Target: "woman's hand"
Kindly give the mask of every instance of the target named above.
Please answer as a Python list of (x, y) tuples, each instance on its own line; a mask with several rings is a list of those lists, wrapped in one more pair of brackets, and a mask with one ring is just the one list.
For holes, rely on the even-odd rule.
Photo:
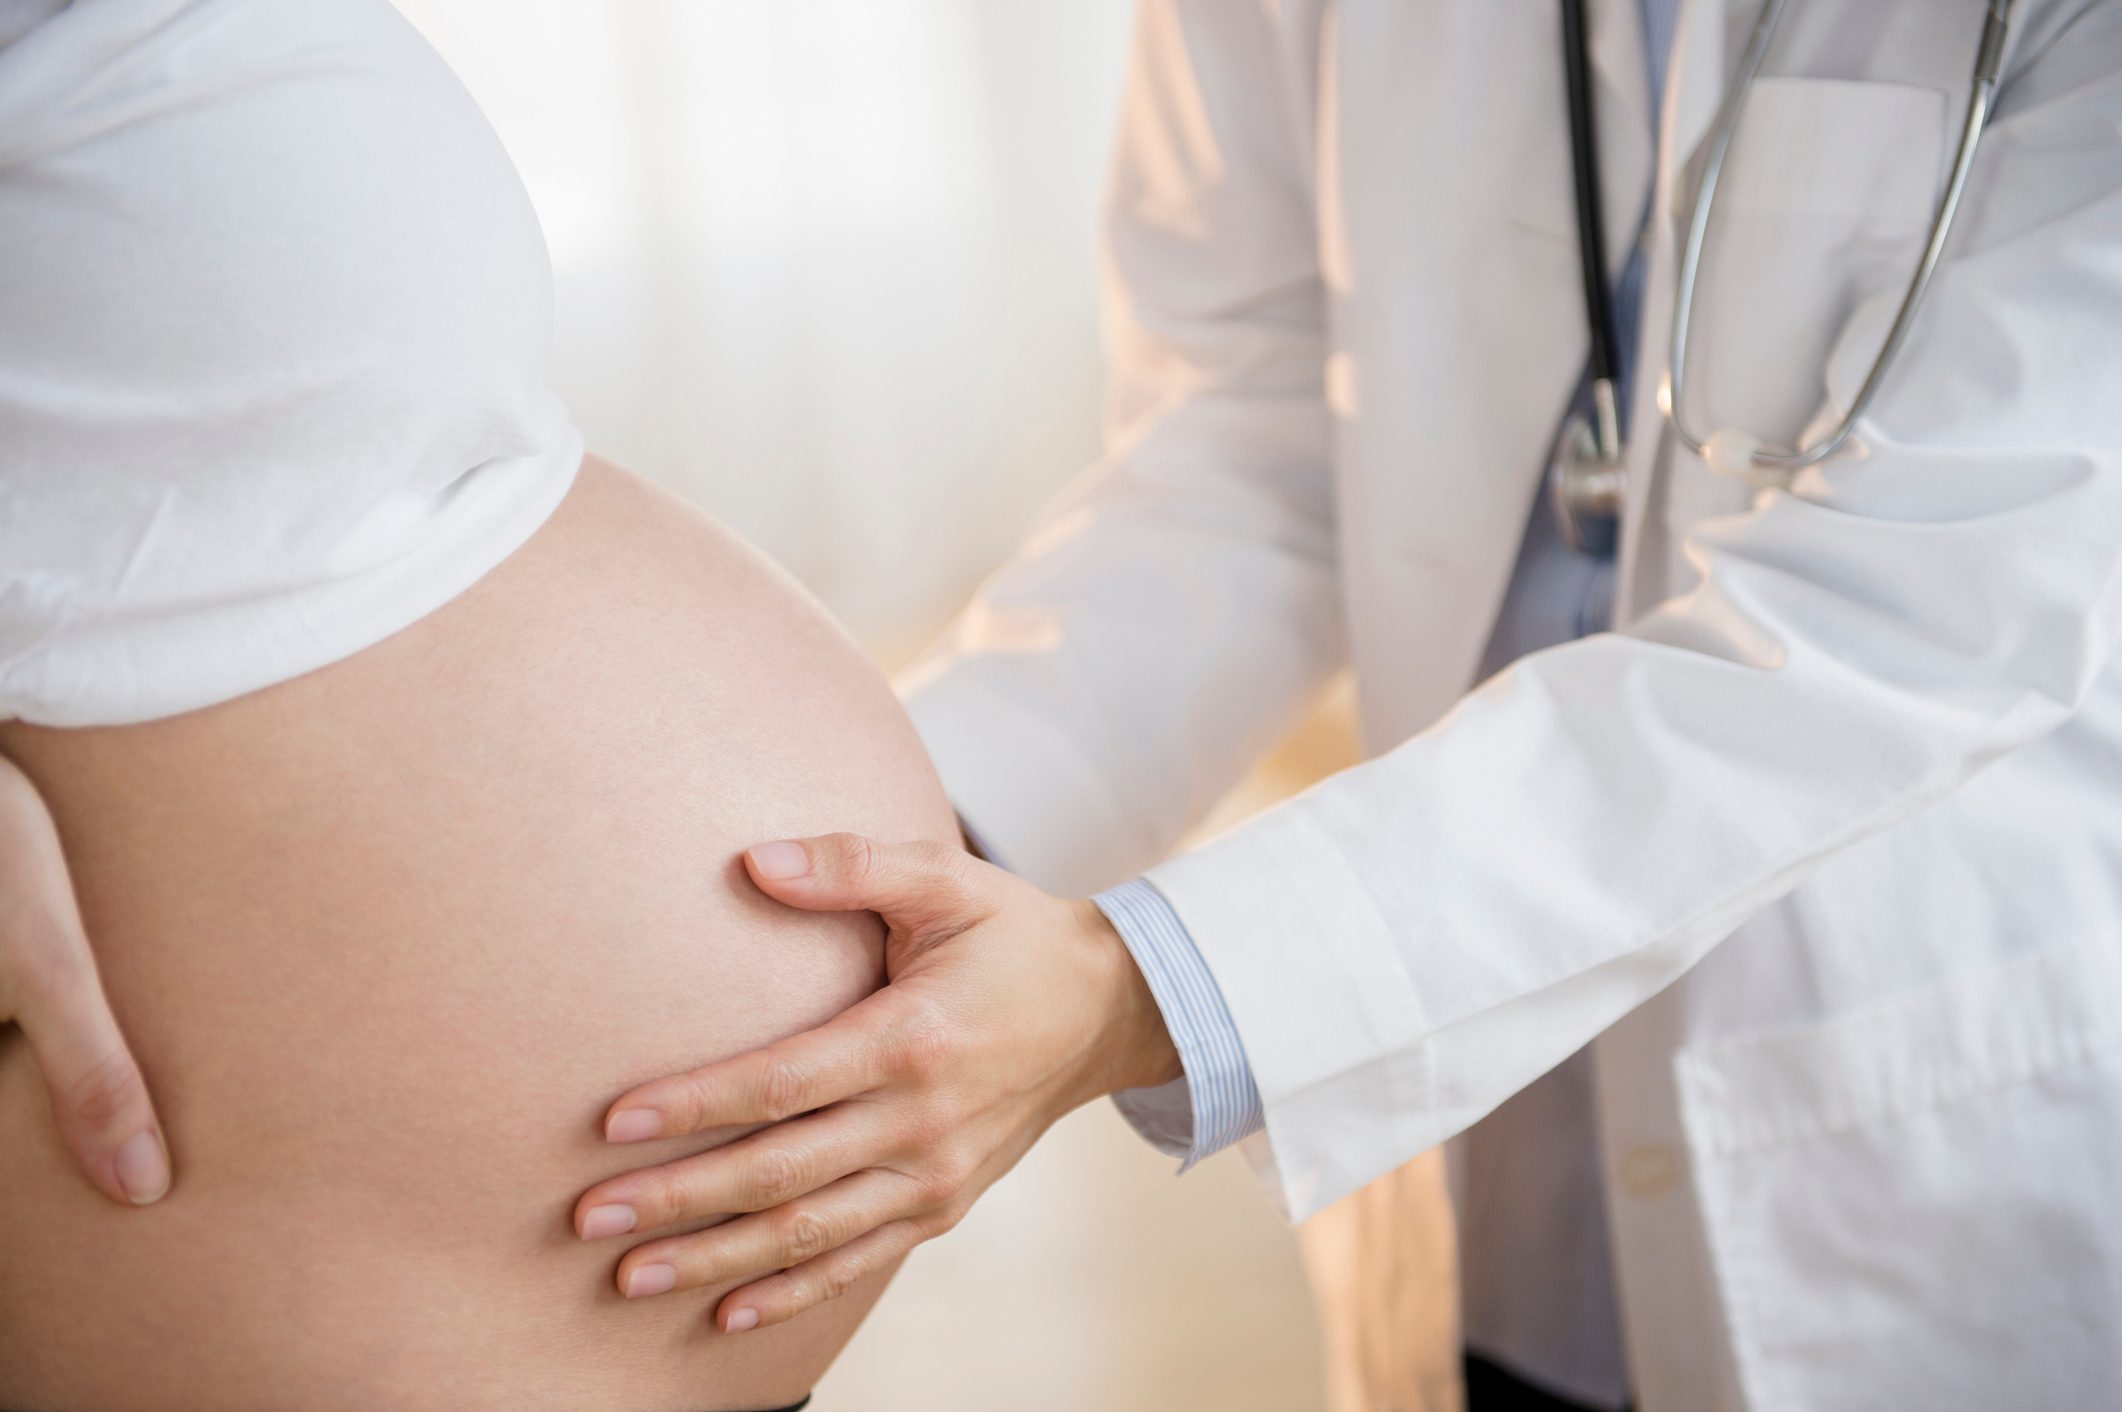
[(581, 1197), (574, 1214), (579, 1235), (592, 1240), (741, 1212), (723, 1225), (636, 1246), (619, 1261), (618, 1287), (630, 1297), (749, 1280), (720, 1300), (718, 1322), (729, 1332), (778, 1323), (838, 1295), (953, 1225), (1058, 1117), (1101, 1094), (1178, 1078), (1180, 1063), (1146, 983), (1111, 925), (1091, 903), (1059, 900), (958, 850), (932, 845), (889, 845), (846, 834), (754, 847), (746, 865), (761, 890), (792, 906), (821, 911), (874, 910), (886, 920), (888, 985), (821, 1028), (737, 1057), (635, 1088), (609, 1110), (605, 1134), (613, 1143), (663, 1138), (741, 1124), (771, 1124), (729, 1146), (602, 1182)]
[(166, 1145), (143, 1080), (108, 1005), (83, 928), (55, 825), (34, 785), (14, 764), (0, 757), (0, 1022), (20, 1025), (47, 1086), (55, 1121), (78, 1166), (101, 1192), (119, 1202), (144, 1206), (167, 1192), (171, 1178)]

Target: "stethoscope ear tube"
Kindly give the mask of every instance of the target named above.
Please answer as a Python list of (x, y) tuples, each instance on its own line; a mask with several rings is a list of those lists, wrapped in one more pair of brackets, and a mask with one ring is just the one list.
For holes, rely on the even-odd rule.
[(1602, 186), (1598, 169), (1597, 124), (1592, 92), (1585, 0), (1561, 0), (1565, 81), (1570, 127), (1581, 280), (1589, 334), (1589, 370), (1597, 410), (1594, 426), (1599, 456), (1618, 462), (1621, 451), (1615, 387), (1618, 376), (1618, 335), (1608, 287)]
[(1590, 417), (1573, 413), (1560, 432), (1548, 484), (1551, 509), (1564, 541), (1578, 551), (1599, 555), (1611, 554), (1626, 488), (1618, 400), (1618, 334), (1608, 285), (1602, 184), (1600, 179), (1585, 0), (1561, 0), (1563, 65), (1571, 139), (1572, 174), (1582, 292), (1589, 342)]

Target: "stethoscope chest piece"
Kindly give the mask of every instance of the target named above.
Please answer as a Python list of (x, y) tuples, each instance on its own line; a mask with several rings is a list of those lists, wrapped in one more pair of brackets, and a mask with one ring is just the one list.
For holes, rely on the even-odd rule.
[(1620, 516), (1625, 503), (1627, 484), (1625, 467), (1616, 448), (1603, 452), (1591, 417), (1581, 412), (1572, 414), (1564, 424), (1549, 471), (1548, 493), (1551, 509), (1563, 539), (1574, 550), (1601, 557), (1614, 553)]

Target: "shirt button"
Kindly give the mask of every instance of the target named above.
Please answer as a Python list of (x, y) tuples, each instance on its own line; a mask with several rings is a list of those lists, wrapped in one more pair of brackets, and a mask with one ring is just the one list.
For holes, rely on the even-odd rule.
[(1660, 1145), (1637, 1147), (1626, 1153), (1620, 1165), (1619, 1174), (1623, 1191), (1637, 1199), (1650, 1200), (1665, 1195), (1676, 1185), (1680, 1174), (1679, 1158), (1672, 1148)]

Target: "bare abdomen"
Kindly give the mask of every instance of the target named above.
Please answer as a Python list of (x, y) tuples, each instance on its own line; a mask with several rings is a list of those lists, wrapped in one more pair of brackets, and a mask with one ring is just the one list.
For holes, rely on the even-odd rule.
[(5, 727), (0, 745), (34, 776), (58, 816), (106, 983), (162, 1107), (179, 1174), (169, 1199), (138, 1213), (108, 1206), (65, 1167), (27, 1054), (11, 1030), (0, 1041), (0, 1408), (151, 1412), (167, 1409), (715, 1409), (778, 1405), (804, 1393), (848, 1336), (875, 1291), (777, 1329), (728, 1337), (711, 1328), (712, 1293), (628, 1303), (610, 1285), (622, 1243), (583, 1246), (567, 1225), (574, 1197), (597, 1178), (679, 1150), (608, 1149), (597, 1136), (604, 1105), (634, 1082), (753, 1046), (833, 1015), (881, 979), (873, 919), (806, 917), (768, 904), (746, 884), (736, 854), (761, 839), (845, 827), (901, 838), (954, 838), (951, 816), (921, 749), (877, 674), (788, 583), (701, 517), (594, 460), (548, 527), (472, 590), (420, 623), (341, 664), (216, 708), (131, 728), (65, 732)]

